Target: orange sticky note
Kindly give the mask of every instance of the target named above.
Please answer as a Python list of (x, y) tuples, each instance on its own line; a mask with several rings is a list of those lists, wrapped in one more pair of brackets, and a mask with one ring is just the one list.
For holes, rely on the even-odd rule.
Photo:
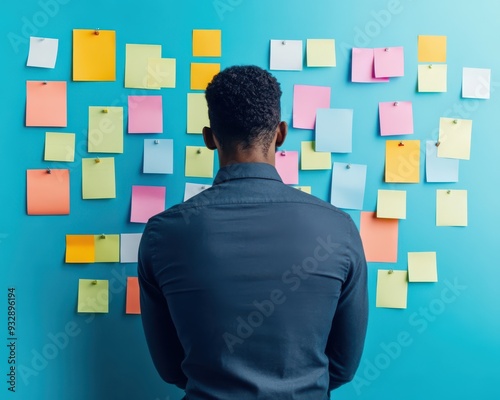
[(27, 81), (26, 110), (26, 126), (61, 127), (67, 127), (67, 84), (63, 81)]
[(116, 32), (108, 30), (91, 30), (75, 29), (73, 32), (73, 81), (116, 81)]
[(221, 30), (193, 30), (193, 57), (221, 57)]
[(127, 280), (126, 306), (126, 314), (141, 314), (140, 305), (140, 289), (137, 277), (128, 277)]
[(50, 170), (46, 169), (42, 170), (27, 170), (27, 215), (67, 215), (70, 211), (70, 196), (69, 169)]
[(447, 36), (440, 36), (418, 35), (418, 62), (446, 62), (446, 46)]
[(360, 233), (367, 262), (397, 262), (398, 234), (398, 219), (394, 219), (376, 218), (376, 213), (372, 212), (361, 212), (360, 223)]
[(205, 90), (207, 86), (211, 81), (215, 75), (217, 75), (220, 71), (220, 63), (191, 63), (191, 82), (190, 86), (191, 90)]
[(385, 178), (385, 182), (402, 183), (418, 183), (420, 176), (420, 140), (404, 140), (400, 141), (396, 140), (388, 140), (386, 143), (386, 155)]
[(95, 263), (95, 242), (94, 235), (66, 235), (66, 252), (65, 263)]

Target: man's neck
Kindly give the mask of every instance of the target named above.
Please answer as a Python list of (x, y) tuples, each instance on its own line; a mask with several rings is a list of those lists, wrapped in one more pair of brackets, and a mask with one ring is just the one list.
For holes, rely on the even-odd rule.
[(229, 153), (225, 153), (220, 151), (218, 152), (219, 156), (219, 164), (221, 168), (228, 165), (239, 163), (266, 163), (275, 166), (275, 159), (274, 152), (270, 150), (266, 153), (260, 148), (256, 149), (241, 150)]

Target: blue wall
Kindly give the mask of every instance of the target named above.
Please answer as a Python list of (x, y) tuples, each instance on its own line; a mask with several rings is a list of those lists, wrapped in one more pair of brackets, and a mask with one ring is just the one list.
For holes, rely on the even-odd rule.
[[(291, 123), (293, 84), (312, 84), (332, 86), (332, 108), (354, 108), (353, 154), (332, 156), (334, 161), (368, 164), (364, 211), (375, 211), (377, 190), (383, 188), (408, 190), (408, 218), (400, 222), (398, 264), (369, 264), (371, 315), (365, 352), (355, 382), (337, 390), (335, 399), (500, 399), (498, 379), (500, 352), (498, 230), (500, 220), (498, 179), (500, 138), (498, 128), (500, 59), (497, 55), (500, 7), (495, 1), (469, 2), (442, 1), (360, 0), (353, 3), (336, 1), (260, 0), (107, 1), (45, 0), (52, 5), (49, 16), (38, 0), (4, 3), (1, 18), (2, 125), (0, 136), (0, 258), (1, 296), (7, 298), (7, 287), (17, 287), (17, 393), (8, 393), (6, 383), (0, 384), (1, 399), (131, 399), (152, 400), (181, 399), (181, 392), (161, 382), (150, 361), (138, 316), (124, 315), (125, 277), (136, 275), (136, 264), (65, 265), (65, 234), (140, 233), (144, 225), (129, 223), (131, 185), (166, 185), (168, 207), (182, 200), (184, 188), (184, 146), (203, 144), (200, 136), (186, 134), (186, 95), (189, 91), (189, 64), (194, 60), (191, 54), (192, 29), (223, 29), (222, 68), (234, 64), (253, 64), (269, 67), (269, 39), (336, 38), (338, 67), (297, 72), (275, 72), (283, 87), (283, 119)], [(126, 96), (145, 92), (124, 88), (125, 43), (163, 44), (163, 56), (177, 58), (177, 89), (163, 89), (164, 133), (157, 137), (174, 139), (174, 175), (142, 175), (142, 140), (150, 135), (125, 135), (124, 154), (116, 156), (117, 198), (113, 200), (81, 200), (81, 158), (86, 156), (88, 106), (114, 104), (126, 107)], [(387, 184), (383, 182), (385, 139), (378, 134), (378, 102), (402, 99), (414, 102), (415, 134), (410, 139), (435, 140), (440, 116), (473, 119), (471, 160), (460, 162), (460, 182), (448, 184)], [(55, 217), (26, 216), (26, 170), (48, 166), (43, 160), (44, 137), (47, 130), (77, 133), (77, 160), (68, 166), (71, 174), (71, 215)], [(72, 28), (117, 30), (117, 81), (104, 83), (71, 81), (72, 35)], [(437, 251), (439, 283), (411, 285), (407, 310), (374, 308), (377, 268), (405, 269), (407, 251)], [(68, 80), (68, 127), (63, 129), (24, 128), (26, 80)], [(350, 47), (405, 46), (405, 76), (382, 85), (350, 84)], [(424, 94), (416, 92), (418, 34), (448, 36), (448, 93)], [(469, 198), (469, 226), (465, 228), (435, 227), (435, 190), (444, 188), (468, 189)], [(35, 36), (60, 38), (57, 66), (53, 71), (26, 67), (27, 43), (11, 44), (9, 32), (26, 39), (26, 20), (35, 23)], [(109, 315), (76, 314), (77, 288), (80, 279), (108, 279), (112, 288)], [(492, 68), (492, 99), (479, 101), (461, 99), (462, 67)], [(329, 200), (331, 171), (301, 171), (300, 185), (311, 185), (315, 196)], [(301, 141), (313, 139), (313, 131), (291, 129), (285, 148), (299, 150)], [(2, 339), (0, 343), (0, 370), (5, 382), (9, 352)], [(0, 328), (6, 335), (7, 305), (4, 299)], [(211, 183), (206, 179), (189, 179), (189, 182)], [(453, 286), (456, 295), (450, 298), (448, 287)], [(350, 212), (358, 222), (360, 212)], [(58, 337), (59, 348), (50, 347)], [(420, 176), (424, 176), (424, 156)]]

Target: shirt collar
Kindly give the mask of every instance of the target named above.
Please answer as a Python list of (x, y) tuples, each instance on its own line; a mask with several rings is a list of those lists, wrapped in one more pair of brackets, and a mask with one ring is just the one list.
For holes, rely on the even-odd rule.
[(214, 180), (214, 185), (231, 180), (249, 178), (265, 179), (274, 180), (282, 182), (282, 181), (275, 167), (266, 163), (250, 162), (252, 163), (238, 163), (229, 165), (224, 167), (219, 170)]

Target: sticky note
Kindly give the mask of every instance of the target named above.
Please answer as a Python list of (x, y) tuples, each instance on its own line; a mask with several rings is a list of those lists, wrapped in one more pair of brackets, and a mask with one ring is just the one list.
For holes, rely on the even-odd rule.
[(186, 152), (185, 175), (187, 177), (198, 177), (213, 178), (214, 160), (214, 152), (210, 150), (205, 147), (197, 146), (186, 146)]
[(298, 162), (298, 151), (282, 151), (277, 151), (275, 154), (275, 167), (283, 182), (283, 183), (288, 184), (296, 185), (299, 183), (298, 180), (299, 163)]
[(116, 198), (115, 167), (114, 158), (110, 157), (105, 158), (82, 158), (82, 199), (95, 199)]
[(311, 186), (292, 186), (298, 190), (308, 194), (310, 194), (312, 193), (312, 189)]
[(94, 235), (95, 257), (95, 262), (108, 263), (120, 262), (120, 236), (112, 234), (101, 234), (99, 235)]
[(144, 145), (143, 168), (143, 173), (160, 174), (173, 174), (173, 139), (144, 139)]
[(66, 215), (70, 213), (70, 189), (69, 170), (65, 169), (35, 169), (31, 170), (27, 170), (27, 215)]
[(377, 203), (377, 218), (385, 218), (402, 219), (406, 219), (406, 198), (407, 192), (402, 190), (378, 190)]
[(148, 88), (152, 89), (169, 88), (176, 88), (176, 59), (172, 58), (149, 58), (148, 60), (147, 79), (148, 77), (147, 84)]
[(27, 67), (51, 68), (51, 69), (55, 68), (57, 58), (58, 48), (58, 39), (38, 37), (30, 37), (30, 44), (28, 57), (27, 62)]
[(205, 90), (210, 82), (211, 82), (214, 76), (220, 72), (220, 63), (191, 63), (191, 71), (190, 90)]
[(63, 81), (27, 81), (26, 114), (26, 126), (67, 127), (67, 84)]
[(379, 103), (379, 113), (381, 136), (395, 135), (405, 135), (414, 133), (413, 120), (413, 112), (412, 103), (408, 101), (394, 101), (392, 102), (383, 102)]
[(66, 248), (65, 263), (95, 263), (95, 243), (93, 235), (66, 235)]
[(408, 274), (409, 282), (438, 282), (437, 269), (437, 261), (436, 252), (408, 252)]
[(418, 183), (420, 179), (420, 140), (405, 140), (401, 141), (393, 140), (386, 140), (386, 147), (385, 182), (392, 183)]
[(204, 93), (187, 93), (187, 133), (192, 134), (201, 134), (204, 127), (210, 127), (210, 123), (208, 115), (208, 107), (206, 99)]
[(157, 88), (155, 87), (150, 87), (150, 59), (161, 59), (162, 45), (138, 44), (126, 44), (125, 75), (125, 88), (150, 89)]
[(442, 157), (469, 160), (470, 159), (472, 124), (472, 120), (448, 118), (440, 118), (439, 131), (439, 146), (437, 152), (438, 157)]
[(126, 303), (126, 314), (141, 314), (140, 305), (140, 289), (138, 279), (137, 277), (128, 277), (127, 280)]
[(384, 48), (374, 48), (374, 77), (379, 78), (400, 77), (404, 76), (404, 47), (386, 47)]
[(209, 185), (190, 183), (186, 182), (185, 184), (184, 201), (186, 201), (198, 194), (211, 187), (211, 185)]
[(208, 30), (195, 29), (193, 32), (193, 57), (221, 57), (221, 30)]
[(437, 157), (436, 141), (426, 141), (426, 182), (458, 182), (459, 176), (459, 160), (457, 159)]
[(109, 281), (105, 280), (79, 279), (78, 302), (78, 313), (108, 313), (109, 309)]
[(491, 69), (477, 68), (463, 68), (462, 79), (462, 98), (485, 99), (490, 99)]
[(436, 226), (468, 226), (467, 190), (437, 190), (436, 193), (437, 197), (436, 210)]
[(368, 48), (352, 48), (352, 57), (351, 80), (353, 82), (366, 83), (389, 82), (389, 78), (376, 78), (374, 71), (374, 49)]
[(352, 147), (353, 113), (353, 109), (333, 109), (323, 108), (317, 110), (315, 130), (315, 151), (325, 151), (339, 153), (352, 153)]
[(136, 263), (138, 260), (138, 251), (140, 243), (142, 237), (142, 233), (125, 233), (120, 235), (120, 263)]
[(397, 262), (398, 234), (398, 219), (377, 218), (375, 212), (366, 212), (362, 211), (360, 219), (360, 233), (367, 262), (386, 262), (393, 263)]
[(89, 111), (88, 152), (91, 153), (95, 152), (102, 153), (123, 153), (123, 137), (124, 133), (123, 120), (123, 107), (97, 106), (90, 106)]
[(446, 62), (446, 36), (419, 35), (418, 38), (418, 62)]
[(158, 186), (132, 186), (132, 190), (131, 213), (130, 222), (137, 223), (147, 223), (150, 218), (155, 215), (164, 211), (165, 210), (166, 194), (166, 188)]
[(330, 203), (339, 208), (348, 209), (361, 210), (363, 206), (364, 197), (366, 182), (367, 165), (353, 164), (335, 162), (333, 166), (331, 193)]
[(293, 110), (293, 127), (303, 129), (315, 129), (316, 115), (318, 109), (326, 108), (330, 108), (331, 87), (322, 86), (294, 85)]
[(271, 40), (270, 45), (270, 70), (277, 70), (300, 71), (303, 69), (303, 40)]
[(418, 65), (418, 92), (447, 92), (447, 65), (443, 64), (432, 64), (427, 65)]
[(45, 141), (44, 160), (47, 161), (74, 162), (75, 146), (75, 133), (66, 133), (46, 132)]
[(93, 30), (75, 29), (73, 32), (73, 81), (116, 81), (116, 32), (109, 30)]
[(315, 145), (314, 141), (303, 141), (301, 144), (301, 170), (328, 170), (332, 168), (332, 162), (331, 153), (327, 152), (319, 152), (315, 151)]
[(151, 96), (128, 96), (128, 103), (129, 108), (128, 115), (128, 133), (132, 134), (145, 133), (163, 133), (163, 115), (162, 96), (158, 95), (153, 95)]
[(408, 271), (386, 270), (378, 270), (377, 277), (376, 302), (376, 307), (386, 308), (407, 309), (408, 278)]
[(307, 43), (307, 67), (336, 67), (336, 62), (335, 39), (308, 39), (306, 43)]

